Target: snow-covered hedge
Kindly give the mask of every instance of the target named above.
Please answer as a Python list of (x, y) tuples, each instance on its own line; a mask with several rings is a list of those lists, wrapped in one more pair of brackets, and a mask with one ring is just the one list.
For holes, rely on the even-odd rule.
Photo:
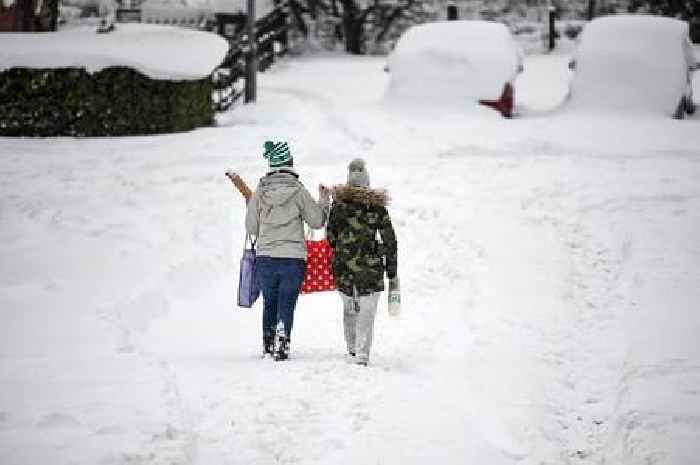
[(113, 32), (106, 34), (96, 34), (95, 27), (85, 26), (52, 33), (33, 34), (9, 33), (0, 35), (0, 71), (15, 67), (22, 67), (39, 69), (80, 67), (92, 72), (115, 66), (130, 67), (153, 79), (182, 80), (196, 80), (209, 76), (222, 61), (229, 48), (227, 41), (216, 34), (176, 27), (140, 24), (118, 24)]
[(114, 67), (91, 74), (80, 68), (40, 69), (14, 68), (0, 73), (0, 136), (116, 136), (178, 132), (212, 124), (214, 115), (212, 107), (212, 86), (209, 78), (192, 81), (175, 81), (153, 80), (130, 68)]
[(96, 35), (94, 28), (79, 28), (56, 33), (34, 34), (0, 34), (0, 136), (112, 136), (163, 133), (190, 130), (213, 122), (211, 73), (222, 61), (228, 49), (228, 42), (214, 34), (169, 27), (134, 24), (119, 24), (114, 32)]

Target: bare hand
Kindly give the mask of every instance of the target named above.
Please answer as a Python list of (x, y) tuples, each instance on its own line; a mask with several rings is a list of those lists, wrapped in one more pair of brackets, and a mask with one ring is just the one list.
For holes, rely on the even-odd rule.
[(327, 201), (330, 199), (331, 189), (321, 184), (319, 184), (319, 199)]

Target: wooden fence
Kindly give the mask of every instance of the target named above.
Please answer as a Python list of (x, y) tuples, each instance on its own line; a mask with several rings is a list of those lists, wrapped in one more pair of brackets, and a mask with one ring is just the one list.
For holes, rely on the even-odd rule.
[[(215, 71), (213, 76), (215, 92), (214, 106), (216, 111), (225, 111), (244, 95), (245, 89), (246, 68), (250, 60), (250, 53), (247, 36), (245, 32), (245, 15), (240, 15), (236, 28), (236, 32), (228, 38), (230, 45), (229, 51), (222, 65)], [(270, 13), (255, 22), (258, 71), (263, 72), (271, 66), (276, 58), (284, 55), (289, 51), (288, 29), (289, 31), (287, 2), (278, 4)]]

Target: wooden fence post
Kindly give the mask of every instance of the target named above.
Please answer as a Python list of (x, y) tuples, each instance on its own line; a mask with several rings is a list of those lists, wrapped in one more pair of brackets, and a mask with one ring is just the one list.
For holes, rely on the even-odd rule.
[(555, 25), (556, 7), (550, 4), (548, 8), (548, 12), (549, 32), (548, 50), (551, 51), (555, 48), (555, 40), (556, 32)]
[(255, 0), (247, 0), (247, 14), (246, 31), (248, 39), (248, 52), (246, 64), (245, 103), (256, 102), (257, 78), (257, 50), (255, 24)]

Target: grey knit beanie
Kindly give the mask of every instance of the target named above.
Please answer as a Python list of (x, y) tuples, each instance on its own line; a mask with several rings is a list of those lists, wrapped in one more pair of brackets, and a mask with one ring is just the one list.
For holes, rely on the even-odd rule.
[(368, 171), (367, 172), (365, 161), (361, 158), (356, 158), (349, 163), (348, 170), (348, 176), (347, 181), (348, 185), (356, 187), (361, 187), (368, 188), (370, 184), (370, 179)]

